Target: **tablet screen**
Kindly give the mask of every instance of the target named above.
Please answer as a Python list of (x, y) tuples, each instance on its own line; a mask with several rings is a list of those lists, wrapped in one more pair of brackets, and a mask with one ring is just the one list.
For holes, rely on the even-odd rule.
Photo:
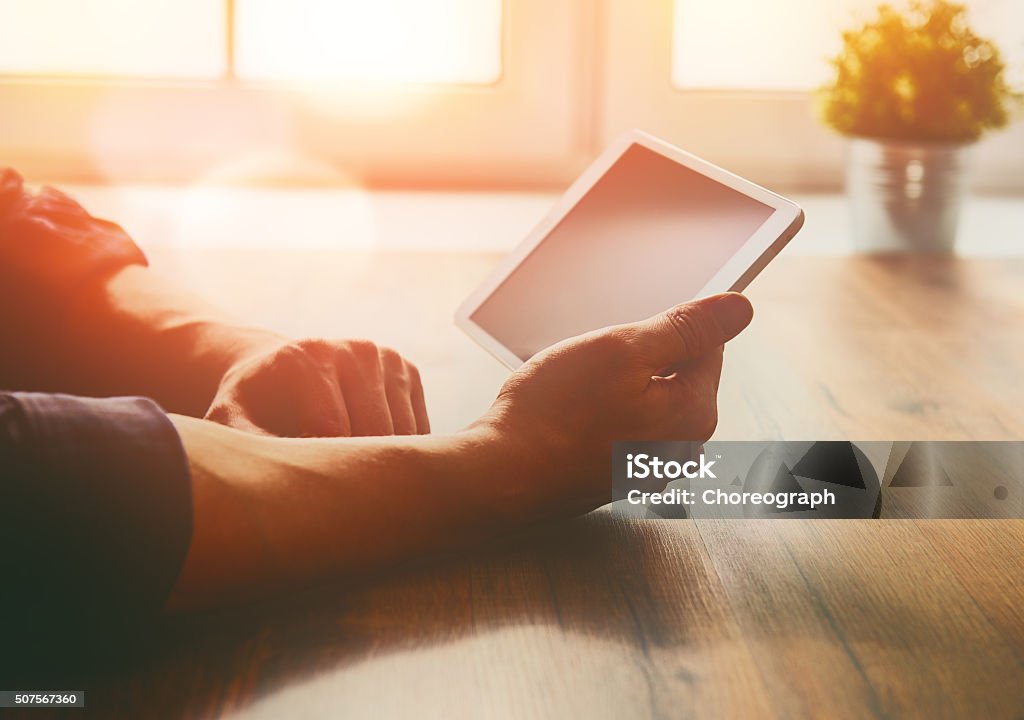
[(639, 320), (693, 298), (774, 212), (773, 208), (636, 143), (615, 162), (580, 201), (471, 315), (472, 320), (523, 360), (565, 338), (610, 325)]

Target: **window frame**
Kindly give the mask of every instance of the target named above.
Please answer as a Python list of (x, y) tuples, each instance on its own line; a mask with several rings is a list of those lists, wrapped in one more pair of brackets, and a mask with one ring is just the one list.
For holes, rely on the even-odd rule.
[[(592, 83), (584, 82), (593, 34), (593, 5), (583, 0), (503, 0), (502, 74), (494, 84), (393, 85), (381, 90), (324, 83), (307, 87), (285, 82), (257, 82), (235, 78), (229, 61), (227, 77), (214, 81), (0, 76), (0, 128), (0, 158), (33, 177), (78, 181), (180, 182), (212, 177), (248, 181), (347, 182), (386, 187), (537, 186), (566, 182), (585, 162), (592, 145)], [(269, 153), (280, 158), (282, 149), (304, 161), (284, 164), (267, 159)], [(338, 104), (318, 102), (317, 92)], [(230, 30), (227, 51), (231, 56), (234, 45)], [(230, 29), (233, 2), (226, 4)], [(337, 109), (370, 108), (356, 113)]]
[[(212, 81), (0, 76), (0, 159), (34, 178), (75, 182), (194, 182), (198, 180), (252, 183), (353, 184), (375, 187), (506, 189), (548, 189), (565, 187), (600, 150), (626, 129), (641, 128), (759, 183), (784, 191), (834, 191), (842, 187), (845, 143), (816, 119), (810, 92), (679, 89), (672, 84), (673, 0), (503, 0), (502, 75), (493, 85), (398, 85), (378, 92), (320, 85), (346, 108), (379, 108), (370, 112), (337, 112), (313, 100), (315, 93), (289, 83), (244, 81), (233, 77), (233, 0), (226, 0), (228, 76)], [(976, 189), (1001, 193), (1024, 193), (1024, 117), (976, 146), (972, 178)]]

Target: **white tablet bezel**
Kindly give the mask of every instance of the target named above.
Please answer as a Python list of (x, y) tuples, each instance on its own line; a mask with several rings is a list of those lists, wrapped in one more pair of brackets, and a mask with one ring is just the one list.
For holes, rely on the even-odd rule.
[[(460, 305), (455, 315), (455, 324), (508, 367), (514, 370), (524, 362), (485, 329), (472, 320), (472, 315), (522, 262), (572, 210), (615, 162), (634, 144), (642, 146), (773, 208), (773, 213), (696, 295), (701, 297), (721, 292), (743, 290), (751, 281), (800, 229), (804, 218), (802, 209), (791, 201), (640, 130), (631, 130), (618, 138), (583, 172), (526, 238), (503, 259), (475, 291)], [(689, 298), (679, 298), (682, 303)]]

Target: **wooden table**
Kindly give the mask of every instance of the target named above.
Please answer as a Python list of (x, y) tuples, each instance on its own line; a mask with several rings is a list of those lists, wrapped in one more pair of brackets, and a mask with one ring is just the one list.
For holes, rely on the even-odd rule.
[[(1024, 717), (1024, 521), (625, 521), (600, 511), (578, 520), (389, 574), (356, 589), (332, 588), (269, 605), (178, 618), (161, 627), (153, 654), (119, 669), (96, 670), (88, 681), (89, 705), (126, 717), (161, 716), (262, 718), (523, 717), (961, 717), (1016, 718)], [(1024, 439), (1024, 261), (933, 259), (830, 259), (782, 257), (748, 291), (758, 311), (754, 325), (727, 350), (717, 439)], [(397, 346), (421, 364), (436, 429), (450, 432), (486, 407), (505, 372), (451, 327), (451, 311), (495, 260), (486, 255), (212, 251), (184, 256), (153, 254), (160, 264), (247, 318), (296, 334), (370, 335)]]

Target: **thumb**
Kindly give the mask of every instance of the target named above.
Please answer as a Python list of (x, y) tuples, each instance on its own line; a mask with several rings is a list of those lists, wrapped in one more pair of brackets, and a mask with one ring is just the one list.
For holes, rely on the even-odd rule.
[(748, 299), (739, 293), (724, 293), (678, 305), (645, 321), (655, 358), (663, 367), (698, 358), (735, 337), (751, 322), (753, 309)]

